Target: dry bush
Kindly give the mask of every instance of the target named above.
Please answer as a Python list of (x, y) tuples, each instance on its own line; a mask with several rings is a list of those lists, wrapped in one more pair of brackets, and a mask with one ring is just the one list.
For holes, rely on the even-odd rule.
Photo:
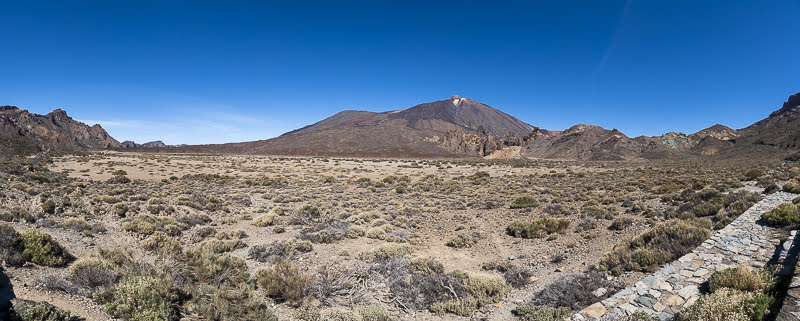
[(774, 287), (776, 281), (773, 273), (767, 270), (756, 270), (745, 267), (738, 267), (734, 268), (729, 268), (714, 272), (709, 279), (708, 284), (710, 292), (715, 292), (722, 288), (728, 288), (736, 290), (752, 292), (765, 293)]
[(615, 275), (619, 275), (626, 271), (654, 272), (662, 265), (672, 261), (689, 252), (711, 236), (710, 227), (710, 221), (704, 220), (687, 221), (683, 220), (673, 220), (658, 225), (629, 240), (618, 243), (611, 252), (597, 264), (596, 269), (606, 271)]
[(604, 299), (606, 297), (597, 297), (593, 292), (600, 288), (607, 288), (606, 296), (610, 295), (616, 287), (612, 282), (608, 281), (603, 273), (591, 272), (587, 273), (578, 273), (566, 276), (558, 279), (540, 291), (533, 299), (530, 303), (537, 306), (548, 306), (556, 308), (562, 307), (566, 307), (573, 310), (578, 310), (584, 307)]
[(446, 244), (447, 246), (455, 248), (469, 248), (475, 246), (479, 240), (483, 238), (479, 232), (472, 232), (470, 233), (466, 233), (457, 235), (456, 237), (450, 240)]
[(268, 296), (297, 305), (301, 303), (309, 293), (309, 290), (314, 281), (312, 277), (306, 276), (300, 273), (298, 269), (292, 265), (289, 261), (277, 261), (272, 267), (256, 272), (256, 284), (265, 291)]
[(558, 233), (564, 233), (567, 229), (569, 227), (570, 221), (566, 219), (539, 218), (531, 222), (527, 222), (513, 221), (506, 229), (506, 233), (511, 236), (525, 238), (544, 238), (547, 234)]
[(719, 320), (736, 321), (764, 320), (774, 302), (774, 298), (763, 294), (756, 294), (723, 288), (709, 295), (700, 298), (696, 303), (682, 311), (675, 319), (677, 321), (715, 321)]
[(519, 306), (512, 312), (523, 321), (562, 321), (573, 314), (571, 309), (564, 307), (556, 308), (548, 306), (529, 304)]
[(283, 260), (291, 260), (299, 253), (305, 253), (309, 252), (313, 249), (312, 242), (293, 239), (288, 240), (282, 240), (274, 241), (268, 244), (258, 245), (251, 247), (248, 253), (249, 258), (253, 259), (260, 262), (274, 263)]

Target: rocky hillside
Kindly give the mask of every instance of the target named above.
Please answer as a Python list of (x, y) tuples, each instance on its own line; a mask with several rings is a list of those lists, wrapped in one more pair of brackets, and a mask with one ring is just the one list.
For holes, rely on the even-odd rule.
[(448, 99), (417, 105), (406, 109), (383, 112), (355, 111), (349, 110), (340, 112), (319, 122), (287, 133), (279, 137), (263, 141), (224, 145), (189, 146), (178, 149), (189, 151), (214, 150), (232, 152), (296, 155), (368, 156), (383, 157), (442, 157), (485, 156), (509, 146), (519, 146), (536, 138), (553, 134), (548, 131), (539, 129), (488, 105), (457, 96)]
[(154, 141), (141, 144), (136, 143), (133, 141), (127, 140), (129, 141), (124, 141), (121, 143), (121, 147), (124, 148), (156, 148), (167, 147), (167, 145), (161, 141)]
[(72, 119), (63, 109), (57, 109), (45, 115), (31, 113), (14, 106), (0, 106), (0, 138), (2, 150), (14, 153), (35, 153), (41, 150), (73, 150), (82, 149), (117, 148), (121, 146), (119, 142), (112, 137), (99, 125), (90, 126)]

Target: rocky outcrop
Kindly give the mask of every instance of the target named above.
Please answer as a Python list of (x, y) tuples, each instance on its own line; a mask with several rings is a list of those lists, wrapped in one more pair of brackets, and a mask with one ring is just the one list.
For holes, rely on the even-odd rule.
[(148, 142), (146, 143), (140, 144), (136, 143), (133, 141), (125, 141), (121, 143), (121, 148), (158, 148), (169, 147), (166, 144), (159, 140), (159, 141)]
[(26, 152), (39, 149), (62, 150), (75, 150), (88, 148), (92, 149), (101, 148), (117, 148), (121, 146), (119, 142), (112, 137), (98, 124), (90, 126), (72, 119), (63, 109), (57, 109), (45, 115), (31, 113), (26, 110), (21, 110), (14, 106), (1, 106), (0, 111), (0, 138), (6, 142), (10, 142), (7, 147), (13, 151), (18, 150)]

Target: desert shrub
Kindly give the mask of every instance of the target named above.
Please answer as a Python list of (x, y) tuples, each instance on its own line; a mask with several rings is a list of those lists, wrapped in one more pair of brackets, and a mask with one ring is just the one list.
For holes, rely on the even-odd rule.
[(600, 288), (607, 288), (607, 294), (611, 294), (616, 285), (606, 279), (604, 274), (596, 272), (589, 272), (587, 273), (578, 273), (566, 276), (558, 279), (540, 291), (533, 299), (530, 303), (534, 305), (543, 306), (548, 306), (556, 308), (561, 307), (566, 307), (573, 310), (577, 310), (603, 299), (602, 297), (598, 298), (593, 292)]
[(621, 242), (614, 246), (614, 250), (601, 260), (595, 268), (618, 275), (625, 271), (632, 271), (653, 272), (663, 265), (689, 252), (710, 237), (710, 222), (705, 220), (686, 221), (682, 220), (672, 220), (655, 226), (630, 240)]
[(140, 243), (140, 247), (148, 251), (158, 254), (162, 255), (166, 254), (169, 255), (173, 255), (181, 253), (182, 249), (181, 243), (179, 241), (163, 232), (157, 231), (144, 240)]
[(283, 260), (291, 260), (299, 253), (306, 253), (311, 251), (313, 247), (310, 241), (304, 241), (293, 239), (288, 240), (278, 240), (267, 244), (252, 246), (248, 252), (248, 256), (255, 261), (273, 263)]
[(54, 201), (50, 199), (46, 200), (46, 202), (45, 200), (41, 206), (42, 210), (44, 213), (53, 214), (55, 211), (56, 205)]
[(692, 213), (697, 217), (704, 217), (714, 215), (718, 213), (722, 209), (724, 205), (720, 202), (714, 201), (710, 201), (699, 204), (692, 209)]
[(714, 272), (709, 279), (708, 284), (710, 292), (715, 292), (722, 288), (728, 288), (743, 291), (764, 293), (770, 290), (774, 285), (776, 281), (772, 273), (766, 270), (755, 270), (744, 267), (738, 267), (734, 268), (729, 268)]
[(364, 228), (360, 226), (356, 225), (351, 225), (348, 229), (348, 230), (345, 236), (351, 239), (355, 239), (363, 236), (367, 234)]
[(25, 260), (22, 254), (24, 248), (21, 239), (20, 235), (14, 228), (9, 225), (4, 224), (0, 224), (0, 263), (4, 262), (11, 266), (18, 266), (24, 264)]
[(800, 196), (797, 197), (792, 200), (792, 203), (798, 205), (796, 204), (800, 204)]
[(274, 225), (278, 223), (279, 221), (279, 216), (275, 214), (271, 213), (260, 216), (252, 221), (252, 225), (259, 227), (265, 227)]
[(199, 282), (215, 286), (229, 285), (234, 286), (248, 281), (250, 277), (246, 263), (243, 259), (227, 255), (220, 255), (202, 247), (183, 251), (183, 258), (190, 269), (191, 275), (193, 279)]
[(61, 309), (46, 302), (38, 302), (26, 309), (19, 314), (19, 321), (74, 321), (81, 320), (77, 317), (73, 317), (70, 312)]
[(523, 196), (516, 199), (509, 205), (511, 209), (527, 208), (532, 207), (538, 207), (540, 204), (536, 199), (531, 196)]
[(282, 260), (277, 262), (270, 268), (258, 271), (256, 274), (256, 284), (265, 291), (268, 296), (295, 304), (301, 303), (308, 293), (310, 287), (313, 282), (313, 278), (308, 276), (302, 275), (297, 268), (293, 266), (289, 261)]
[(313, 223), (322, 216), (322, 211), (318, 207), (311, 205), (305, 205), (296, 212), (294, 216), (289, 222), (290, 224), (299, 225), (309, 225)]
[(470, 233), (466, 233), (457, 235), (456, 237), (450, 240), (446, 244), (447, 246), (455, 248), (468, 248), (476, 245), (478, 241), (482, 238), (481, 234), (477, 232)]
[(39, 265), (59, 267), (68, 263), (73, 257), (65, 250), (48, 234), (34, 230), (30, 230), (21, 234), (20, 238), (22, 243), (22, 256), (25, 260)]
[(114, 209), (114, 213), (118, 216), (124, 218), (129, 210), (129, 208), (126, 204), (122, 203), (117, 203), (119, 204), (115, 204)]
[(333, 243), (343, 239), (346, 237), (350, 223), (344, 221), (328, 218), (319, 221), (311, 226), (304, 229), (300, 232), (302, 239), (310, 241), (314, 243)]
[(152, 277), (146, 276), (135, 276), (123, 280), (114, 288), (110, 302), (104, 305), (105, 311), (114, 317), (126, 320), (162, 321), (173, 320), (177, 314), (173, 304), (178, 298), (172, 290), (172, 286), (166, 281)]
[(800, 194), (800, 182), (797, 182), (799, 181), (793, 179), (786, 182), (783, 187), (783, 191), (790, 193), (796, 194)]
[(530, 277), (534, 274), (531, 269), (522, 267), (513, 266), (505, 270), (503, 276), (506, 281), (514, 287), (521, 287), (528, 284)]
[(757, 179), (765, 174), (764, 171), (758, 168), (753, 168), (749, 170), (747, 170), (744, 174), (745, 178), (752, 181)]
[(65, 219), (63, 226), (65, 228), (79, 232), (84, 232), (82, 231), (90, 230), (92, 227), (85, 219), (81, 218), (70, 218), (66, 220)]
[(367, 261), (383, 260), (388, 259), (394, 257), (405, 257), (411, 254), (411, 249), (407, 245), (392, 243), (385, 243), (376, 249), (372, 251), (359, 253), (358, 258)]
[(204, 243), (200, 245), (204, 248), (204, 250), (219, 254), (233, 251), (238, 249), (247, 247), (247, 244), (240, 240), (211, 240)]
[(219, 288), (203, 285), (199, 289), (200, 294), (198, 300), (195, 305), (195, 311), (202, 319), (207, 320), (232, 321), (237, 320), (253, 320), (276, 321), (278, 320), (273, 311), (269, 309), (262, 299), (257, 296), (251, 285), (247, 284), (241, 284), (237, 287), (225, 285)]
[(542, 238), (548, 234), (565, 232), (569, 226), (570, 221), (566, 219), (539, 218), (531, 222), (527, 222), (513, 221), (506, 229), (506, 233), (511, 236), (525, 238)]
[(718, 320), (735, 321), (741, 321), (764, 320), (765, 316), (769, 313), (769, 308), (775, 302), (772, 297), (762, 294), (756, 294), (723, 288), (709, 295), (700, 298), (696, 303), (689, 307), (684, 309), (675, 319), (677, 321), (714, 321)]
[(784, 203), (779, 205), (767, 212), (762, 214), (760, 218), (764, 223), (775, 226), (786, 226), (795, 224), (800, 223), (800, 211), (795, 205), (788, 203)]
[(123, 230), (138, 233), (144, 235), (150, 235), (158, 231), (160, 231), (172, 236), (175, 236), (180, 234), (182, 230), (186, 229), (186, 225), (178, 222), (172, 218), (168, 217), (145, 214), (143, 215), (138, 215), (134, 217), (121, 220)]
[(321, 309), (311, 304), (307, 303), (295, 310), (294, 317), (299, 320), (306, 321), (322, 321), (326, 320), (341, 321), (387, 321), (395, 319), (380, 305), (372, 304), (356, 304), (350, 308), (340, 307), (333, 307)]
[(112, 266), (99, 258), (93, 257), (78, 260), (70, 269), (68, 279), (75, 285), (85, 288), (94, 289), (102, 287), (107, 287), (116, 282), (118, 276)]
[(615, 219), (609, 227), (609, 229), (614, 230), (623, 230), (628, 227), (630, 227), (634, 223), (633, 219), (625, 217), (623, 217)]
[(573, 314), (571, 309), (564, 307), (554, 308), (554, 307), (530, 304), (519, 305), (514, 311), (514, 314), (524, 321), (563, 321)]
[(764, 188), (763, 194), (771, 194), (780, 190), (780, 188), (777, 184), (773, 182), (766, 185)]
[(451, 313), (463, 316), (469, 316), (477, 309), (487, 304), (497, 303), (503, 299), (506, 293), (511, 290), (511, 286), (506, 283), (503, 277), (495, 275), (471, 274), (460, 272), (454, 272), (453, 275), (457, 278), (461, 280), (461, 284), (464, 294), (460, 297), (441, 302), (437, 302), (430, 306), (430, 310), (437, 313)]

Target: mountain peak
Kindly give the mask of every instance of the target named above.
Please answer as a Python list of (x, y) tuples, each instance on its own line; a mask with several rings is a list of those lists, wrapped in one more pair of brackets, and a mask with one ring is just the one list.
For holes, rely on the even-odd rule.
[(456, 106), (464, 100), (465, 99), (461, 97), (458, 95), (454, 95), (450, 97), (451, 102)]

